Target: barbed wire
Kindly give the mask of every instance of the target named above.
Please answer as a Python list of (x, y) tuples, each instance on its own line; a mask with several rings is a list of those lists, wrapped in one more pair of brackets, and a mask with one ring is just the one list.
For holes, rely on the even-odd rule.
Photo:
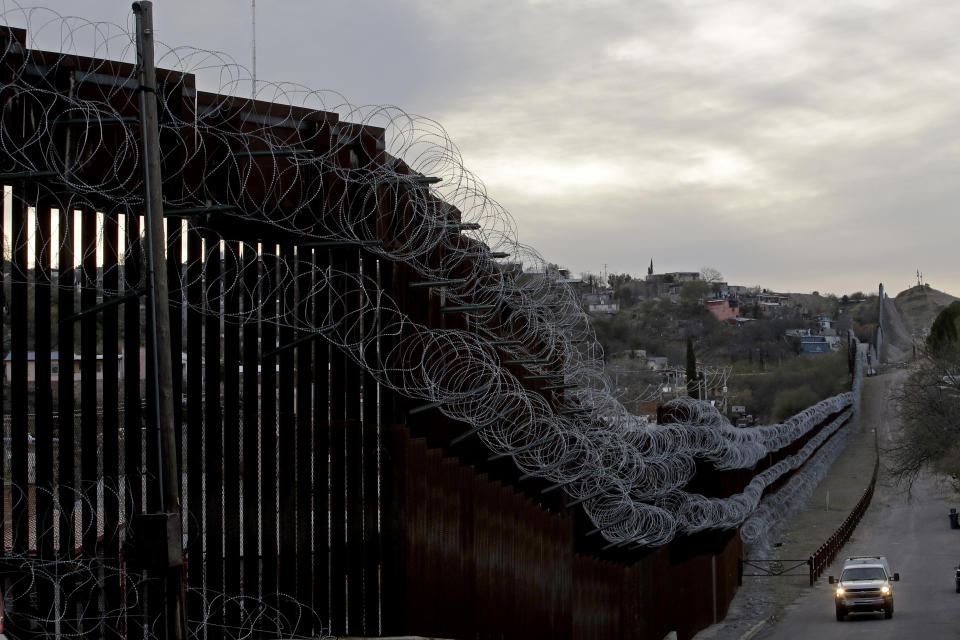
[[(62, 482), (55, 491), (41, 485), (26, 487), (7, 481), (11, 498), (12, 527), (18, 527), (17, 512), (26, 513), (28, 491), (34, 492), (38, 512), (44, 504), (43, 512), (28, 519), (28, 536), (15, 545), (11, 526), (5, 528), (4, 554), (0, 558), (0, 573), (6, 577), (3, 594), (3, 606), (8, 628), (35, 637), (77, 638), (106, 634), (124, 636), (123, 630), (135, 625), (143, 628), (145, 638), (163, 638), (163, 613), (147, 614), (144, 604), (150, 593), (161, 593), (166, 576), (134, 569), (123, 553), (116, 557), (94, 553), (82, 542), (90, 538), (103, 548), (129, 549), (134, 540), (128, 517), (137, 511), (136, 496), (151, 478), (125, 476), (118, 479), (105, 478), (79, 482), (80, 490)], [(328, 621), (320, 620), (312, 609), (289, 594), (279, 592), (262, 594), (258, 597), (221, 592), (207, 587), (186, 590), (192, 602), (190, 628), (218, 627), (226, 638), (253, 638), (265, 635), (294, 638), (330, 637)], [(125, 594), (113, 608), (103, 593), (111, 589)], [(107, 530), (105, 516), (112, 505), (114, 521), (112, 530)], [(298, 635), (296, 630), (313, 629), (309, 635)], [(193, 562), (190, 571), (198, 570), (202, 563)]]
[[(602, 535), (613, 545), (663, 545), (680, 532), (740, 526), (753, 516), (749, 531), (763, 529), (783, 513), (783, 508), (761, 501), (764, 488), (808, 459), (808, 447), (755, 478), (743, 493), (720, 500), (684, 493), (700, 458), (720, 470), (749, 468), (858, 402), (859, 389), (827, 399), (776, 425), (736, 429), (711, 404), (683, 398), (667, 404), (683, 417), (677, 424), (651, 426), (624, 408), (603, 368), (602, 351), (574, 290), (544, 257), (518, 240), (513, 219), (464, 165), (459, 151), (439, 123), (389, 107), (353, 107), (337, 93), (257, 80), (257, 97), (272, 103), (269, 110), (236, 99), (249, 84), (245, 70), (220, 53), (178, 47), (160, 52), (157, 64), (170, 68), (160, 99), (167, 210), (208, 210), (183, 222), (169, 217), (171, 255), (179, 283), (171, 294), (194, 313), (219, 315), (228, 323), (264, 322), (322, 336), (385, 387), (409, 398), (438, 403), (438, 410), (476, 435), (495, 455), (510, 456), (522, 472), (561, 485), (575, 505), (580, 503)], [(5, 9), (3, 21), (46, 30), (62, 25), (64, 54), (41, 64), (8, 49), (0, 59), (10, 70), (0, 89), (7, 98), (4, 108), (23, 115), (0, 123), (0, 171), (12, 176), (14, 206), (57, 209), (57, 232), (35, 222), (9, 239), (8, 256), (38, 255), (59, 273), (37, 270), (31, 277), (54, 287), (96, 287), (104, 298), (143, 290), (145, 269), (126, 269), (142, 260), (138, 242), (143, 195), (139, 125), (129, 119), (136, 70), (106, 62), (111, 55), (130, 59), (130, 36), (121, 29), (19, 7)], [(382, 262), (402, 265), (425, 281), (444, 281), (443, 304), (464, 309), (469, 329), (434, 328), (414, 320), (373, 274), (329, 264), (323, 249), (309, 250), (310, 242), (360, 243)], [(549, 377), (575, 388), (543, 394), (528, 389), (509, 364), (518, 361), (531, 375)], [(260, 224), (285, 240), (274, 243), (237, 241), (233, 227)], [(221, 78), (214, 94), (196, 95), (195, 109), (185, 111), (183, 96), (194, 95), (189, 74)], [(73, 235), (92, 223), (99, 240), (63, 266), (53, 256), (72, 257)], [(185, 262), (178, 252), (184, 232), (202, 237), (202, 255)], [(99, 264), (96, 246), (118, 248), (118, 264)], [(72, 57), (92, 38), (97, 59)], [(69, 270), (83, 263), (98, 263), (96, 272)], [(73, 214), (76, 209), (89, 212), (78, 224)], [(107, 235), (106, 216), (118, 220)], [(186, 292), (202, 290), (199, 304)]]

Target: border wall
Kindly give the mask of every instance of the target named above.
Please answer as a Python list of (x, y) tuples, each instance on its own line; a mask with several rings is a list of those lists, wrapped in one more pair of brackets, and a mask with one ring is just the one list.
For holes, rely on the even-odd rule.
[[(350, 331), (364, 331), (377, 354), (394, 353), (406, 335), (381, 331), (399, 313), (429, 328), (471, 330), (471, 314), (449, 310), (438, 291), (402, 262), (389, 261), (362, 242), (315, 238), (319, 214), (362, 220), (363, 235), (387, 246), (401, 242), (417, 219), (401, 219), (407, 185), (388, 194), (396, 206), (369, 216), (370, 196), (345, 177), (359, 165), (397, 163), (384, 152), (384, 131), (331, 113), (198, 91), (192, 75), (160, 70), (164, 191), (167, 209), (168, 255), (174, 372), (183, 513), (183, 554), (191, 635), (211, 639), (265, 634), (410, 635), (451, 638), (661, 638), (674, 629), (682, 639), (723, 618), (736, 589), (741, 542), (736, 529), (680, 536), (664, 548), (609, 547), (583, 513), (548, 482), (522, 473), (509, 457), (496, 456), (477, 438), (460, 439), (470, 427), (384, 384), (316, 330), (341, 317), (363, 318)], [(1, 29), (0, 92), (4, 105), (0, 176), (10, 201), (1, 214), (13, 233), (3, 266), (12, 375), (4, 381), (2, 413), (11, 418), (3, 470), (3, 579), (8, 628), (12, 633), (136, 638), (164, 636), (163, 592), (154, 572), (130, 567), (125, 558), (131, 514), (159, 511), (159, 457), (149, 363), (134, 355), (153, 346), (145, 327), (142, 210), (134, 199), (114, 197), (118, 176), (139, 181), (137, 89), (131, 64), (28, 50), (24, 30)], [(718, 472), (702, 462), (695, 481), (703, 492), (730, 496), (815, 434), (818, 429), (749, 470)], [(507, 364), (531, 391), (554, 403), (561, 394), (517, 365)], [(337, 161), (329, 170), (313, 171), (295, 162), (304, 153), (322, 154)], [(237, 148), (226, 131), (261, 138), (272, 146)], [(450, 244), (474, 251), (483, 249), (453, 228)], [(304, 192), (331, 205), (321, 212), (301, 205)], [(370, 306), (383, 293), (397, 302), (398, 312)], [(101, 103), (120, 118), (95, 112)]]

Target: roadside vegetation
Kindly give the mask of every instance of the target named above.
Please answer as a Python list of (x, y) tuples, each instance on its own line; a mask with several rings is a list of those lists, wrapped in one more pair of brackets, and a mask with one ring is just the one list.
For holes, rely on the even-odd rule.
[(892, 457), (891, 472), (896, 479), (909, 488), (924, 470), (937, 472), (951, 479), (955, 489), (960, 491), (960, 302), (954, 302), (940, 312), (931, 326), (922, 356), (896, 397), (903, 428), (902, 436), (891, 448)]

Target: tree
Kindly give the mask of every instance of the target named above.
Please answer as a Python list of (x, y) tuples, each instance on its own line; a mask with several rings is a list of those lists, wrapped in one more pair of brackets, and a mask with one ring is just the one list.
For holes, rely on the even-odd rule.
[(634, 290), (628, 283), (617, 286), (614, 292), (614, 296), (620, 304), (621, 309), (624, 309), (632, 304), (634, 297)]
[(596, 292), (600, 288), (602, 280), (599, 276), (590, 272), (581, 272), (581, 280), (590, 292)]
[(700, 275), (701, 280), (708, 284), (710, 288), (715, 294), (719, 294), (723, 283), (723, 276), (719, 270), (711, 267), (702, 267)]
[(699, 382), (696, 365), (696, 357), (693, 345), (692, 338), (687, 338), (686, 355), (686, 368), (687, 388), (688, 394), (692, 397), (699, 397)]
[(960, 301), (955, 301), (945, 308), (938, 314), (933, 323), (926, 341), (927, 348), (936, 354), (956, 347), (960, 333)]
[(688, 305), (698, 305), (702, 299), (706, 297), (709, 292), (709, 285), (703, 281), (697, 280), (693, 280), (683, 284), (680, 291), (680, 298), (682, 302)]
[(781, 422), (817, 403), (822, 399), (809, 385), (802, 385), (800, 387), (782, 390), (778, 392), (773, 403), (772, 416), (774, 421)]
[(895, 397), (902, 423), (902, 433), (892, 449), (894, 463), (891, 470), (894, 478), (910, 487), (923, 470), (931, 470), (951, 477), (956, 488), (960, 490), (960, 330), (960, 302), (954, 302), (940, 312), (932, 325), (921, 363), (911, 374)]
[(612, 273), (608, 275), (608, 284), (610, 288), (615, 290), (621, 286), (625, 284), (630, 282), (633, 278), (628, 274), (616, 274)]
[(891, 449), (893, 463), (890, 469), (894, 478), (910, 487), (924, 469), (944, 474), (953, 480), (955, 488), (960, 489), (960, 352), (955, 344), (936, 353), (928, 349), (925, 353), (920, 366), (912, 373), (899, 391), (894, 395), (902, 424), (902, 433)]

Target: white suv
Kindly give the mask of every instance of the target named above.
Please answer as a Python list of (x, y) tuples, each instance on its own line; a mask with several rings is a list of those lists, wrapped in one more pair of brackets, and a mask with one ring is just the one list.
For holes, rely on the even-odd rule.
[(899, 581), (899, 573), (891, 574), (886, 558), (882, 556), (855, 556), (846, 559), (839, 580), (829, 576), (829, 584), (837, 584), (835, 592), (836, 620), (843, 621), (847, 613), (865, 611), (883, 611), (886, 620), (892, 618), (894, 610), (893, 593), (890, 582)]

